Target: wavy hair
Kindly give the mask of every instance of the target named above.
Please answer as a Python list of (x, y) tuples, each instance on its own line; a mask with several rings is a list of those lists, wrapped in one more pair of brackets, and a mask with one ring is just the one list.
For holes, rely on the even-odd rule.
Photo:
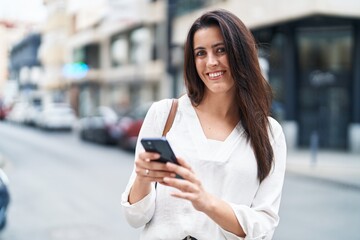
[(215, 26), (220, 28), (223, 38), (231, 73), (235, 83), (236, 93), (235, 99), (240, 113), (240, 119), (246, 134), (247, 139), (250, 143), (253, 149), (257, 162), (258, 178), (261, 182), (268, 176), (272, 166), (274, 156), (268, 133), (269, 124), (268, 117), (270, 112), (272, 97), (271, 87), (262, 75), (258, 59), (256, 43), (252, 34), (238, 17), (226, 10), (216, 10), (205, 13), (193, 23), (188, 33), (185, 45), (184, 58), (184, 72), (185, 84), (190, 100), (195, 107), (200, 104), (204, 95), (205, 86), (197, 72), (195, 64), (194, 45), (193, 41), (195, 33), (200, 29)]

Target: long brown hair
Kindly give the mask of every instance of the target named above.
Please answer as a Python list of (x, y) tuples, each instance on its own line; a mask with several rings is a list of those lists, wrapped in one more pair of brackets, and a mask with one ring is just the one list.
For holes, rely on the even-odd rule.
[(252, 146), (257, 161), (258, 175), (260, 182), (269, 175), (273, 161), (273, 150), (270, 143), (268, 132), (269, 122), (267, 118), (270, 112), (272, 97), (271, 87), (262, 75), (258, 60), (256, 44), (252, 34), (238, 17), (231, 13), (225, 10), (215, 10), (204, 14), (194, 22), (189, 31), (185, 45), (184, 68), (184, 73), (185, 83), (189, 97), (195, 106), (199, 105), (203, 98), (204, 94), (205, 86), (198, 74), (195, 65), (193, 40), (195, 32), (200, 29), (212, 26), (218, 26), (221, 30), (224, 41), (225, 48), (230, 66), (232, 76), (235, 82), (236, 94), (236, 102), (238, 106), (240, 114), (240, 120), (245, 130), (246, 135)]

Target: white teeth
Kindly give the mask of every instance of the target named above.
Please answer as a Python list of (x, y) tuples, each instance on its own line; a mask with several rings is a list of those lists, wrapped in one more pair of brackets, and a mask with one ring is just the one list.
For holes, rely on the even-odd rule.
[(209, 73), (209, 75), (212, 79), (213, 78), (217, 77), (223, 74), (223, 72), (218, 72), (214, 73)]

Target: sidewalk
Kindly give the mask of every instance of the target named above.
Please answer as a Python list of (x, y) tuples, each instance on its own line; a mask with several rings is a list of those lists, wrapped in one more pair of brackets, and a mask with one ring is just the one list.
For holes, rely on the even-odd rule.
[(287, 173), (300, 175), (306, 177), (316, 178), (317, 179), (342, 185), (360, 190), (360, 154), (337, 151), (319, 151), (314, 159), (309, 150), (288, 150), (287, 167)]

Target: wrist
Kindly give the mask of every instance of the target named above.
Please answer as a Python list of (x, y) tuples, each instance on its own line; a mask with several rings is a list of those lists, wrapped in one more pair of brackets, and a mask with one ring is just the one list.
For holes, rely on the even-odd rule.
[(144, 198), (144, 197), (150, 193), (151, 189), (151, 182), (141, 180), (140, 178), (136, 177), (132, 186), (130, 190), (128, 200), (130, 204), (136, 203), (137, 202)]
[(209, 193), (207, 193), (206, 201), (206, 205), (205, 203), (204, 208), (202, 212), (203, 212), (208, 215), (214, 212), (216, 208), (218, 200), (215, 196)]

